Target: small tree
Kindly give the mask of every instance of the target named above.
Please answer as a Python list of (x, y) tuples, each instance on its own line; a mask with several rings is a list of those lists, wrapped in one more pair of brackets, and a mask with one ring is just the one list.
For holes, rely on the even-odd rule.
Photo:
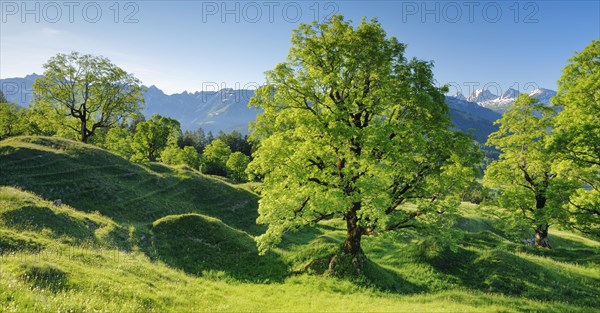
[(194, 147), (190, 146), (187, 146), (183, 148), (182, 153), (182, 157), (184, 164), (188, 165), (190, 167), (197, 170), (199, 169), (201, 163), (201, 159), (200, 155)]
[(143, 102), (142, 90), (140, 81), (136, 78), (110, 62), (107, 58), (73, 52), (69, 54), (58, 54), (50, 59), (44, 66), (44, 75), (36, 80), (33, 87), (35, 97), (33, 105), (46, 112), (52, 111), (56, 114), (69, 117), (69, 121), (74, 120), (74, 124), (70, 122), (61, 124), (78, 134), (78, 138), (83, 142), (87, 142), (97, 129), (113, 127), (125, 118), (139, 111)]
[(239, 132), (235, 130), (228, 134), (221, 132), (218, 134), (217, 139), (219, 139), (226, 143), (230, 147), (232, 152), (241, 152), (248, 156), (251, 155), (252, 148), (249, 142), (247, 136), (244, 136)]
[(160, 154), (160, 161), (163, 163), (170, 165), (178, 165), (186, 163), (184, 161), (183, 150), (176, 146), (170, 146), (166, 147)]
[(186, 130), (182, 136), (178, 141), (179, 148), (183, 148), (187, 146), (191, 146), (195, 148), (198, 153), (202, 153), (205, 147), (208, 143), (207, 142), (205, 133), (202, 128), (198, 128), (197, 130), (193, 132), (188, 130)]
[(500, 206), (508, 210), (502, 217), (511, 227), (526, 226), (532, 227), (535, 232), (535, 242), (537, 246), (550, 247), (547, 240), (549, 225), (563, 221), (565, 217), (561, 208), (568, 193), (568, 183), (558, 177), (551, 167), (553, 155), (546, 147), (548, 142), (550, 129), (552, 125), (552, 118), (555, 114), (553, 110), (540, 104), (537, 100), (526, 95), (520, 95), (511, 107), (506, 111), (501, 119), (495, 123), (501, 125), (497, 132), (490, 134), (487, 144), (495, 147), (501, 151), (499, 160), (491, 162), (485, 171), (484, 180), (484, 185), (500, 192), (498, 200)]
[(558, 94), (551, 100), (555, 105), (562, 108), (557, 117), (552, 137), (551, 147), (556, 153), (554, 168), (561, 175), (577, 180), (580, 187), (571, 196), (568, 203), (565, 207), (570, 213), (570, 226), (583, 232), (600, 237), (600, 38), (593, 41), (582, 51), (569, 60), (569, 64), (563, 69), (563, 74), (558, 82)]
[(173, 119), (155, 114), (147, 121), (138, 123), (134, 137), (132, 146), (134, 153), (132, 160), (135, 161), (156, 161), (164, 149), (168, 146), (176, 146), (177, 140), (181, 135), (180, 125), (178, 121)]
[(216, 139), (209, 144), (208, 144), (204, 150), (202, 157), (202, 173), (224, 176), (227, 174), (226, 165), (228, 159), (231, 154), (231, 150), (229, 146), (220, 139)]
[(25, 108), (21, 108), (17, 105), (13, 103), (0, 102), (0, 140), (12, 136), (21, 135), (25, 133), (28, 127), (27, 122), (27, 116), (28, 112)]
[(108, 130), (103, 147), (120, 155), (128, 159), (130, 159), (133, 155), (132, 142), (133, 144), (133, 137), (131, 133), (127, 128), (121, 127), (115, 127)]
[(182, 149), (176, 146), (169, 146), (161, 152), (160, 157), (161, 161), (166, 164), (175, 165), (181, 165), (185, 164), (194, 169), (198, 169), (200, 165), (200, 157), (194, 147), (187, 146)]
[(248, 165), (250, 161), (248, 156), (243, 153), (238, 151), (231, 154), (226, 162), (227, 172), (228, 177), (237, 182), (243, 182), (247, 180), (247, 175), (245, 172)]

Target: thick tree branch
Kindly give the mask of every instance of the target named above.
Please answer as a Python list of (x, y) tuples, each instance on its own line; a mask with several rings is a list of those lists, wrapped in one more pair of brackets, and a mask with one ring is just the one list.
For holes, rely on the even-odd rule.
[(308, 198), (307, 196), (307, 199), (303, 201), (299, 208), (294, 210), (293, 213), (294, 211), (294, 216), (298, 216), (296, 215), (301, 212), (306, 206), (310, 199), (310, 195)]
[(405, 224), (413, 220), (421, 214), (421, 213), (417, 211), (410, 214), (404, 219), (398, 222), (387, 227), (386, 227), (385, 231), (389, 231), (403, 228), (416, 227), (412, 224)]

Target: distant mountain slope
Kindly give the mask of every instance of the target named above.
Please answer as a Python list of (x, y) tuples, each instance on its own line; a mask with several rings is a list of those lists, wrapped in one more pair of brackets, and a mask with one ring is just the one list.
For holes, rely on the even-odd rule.
[[(153, 85), (148, 87), (144, 95), (146, 106), (142, 113), (147, 117), (157, 114), (174, 118), (179, 121), (183, 130), (194, 130), (200, 127), (207, 131), (217, 132), (221, 130), (225, 132), (236, 130), (244, 134), (248, 133), (248, 124), (255, 119), (260, 110), (248, 107), (248, 102), (254, 94), (254, 90), (244, 90), (224, 89), (217, 91), (186, 92), (168, 95), (157, 87)], [(497, 129), (492, 123), (501, 116), (497, 112), (468, 101), (460, 94), (455, 97), (446, 97), (450, 110), (450, 114), (457, 129), (462, 131), (475, 130), (475, 138), (482, 143), (486, 141), (487, 135)], [(33, 74), (22, 78), (11, 78), (0, 80), (0, 86), (9, 100), (27, 108), (33, 98), (31, 90), (33, 83), (40, 75)], [(482, 91), (476, 95), (472, 95), (468, 98), (479, 99), (483, 97), (489, 97), (489, 92)]]
[[(163, 115), (170, 116), (179, 120), (183, 129), (194, 129), (201, 127), (206, 131), (215, 131), (222, 130), (226, 132), (233, 130), (248, 133), (248, 124), (255, 119), (260, 110), (248, 107), (248, 102), (255, 93), (251, 90), (238, 90), (224, 89), (217, 92), (209, 92), (184, 93), (167, 96), (156, 87), (151, 86), (146, 94), (146, 102), (147, 106), (143, 113), (147, 116), (157, 113)], [(498, 128), (492, 124), (502, 115), (472, 102), (446, 97), (446, 101), (449, 106), (452, 119), (456, 129), (466, 132), (470, 129), (474, 129), (476, 140), (482, 143), (486, 141), (489, 134)]]
[(220, 130), (227, 132), (234, 130), (240, 131), (242, 133), (248, 133), (248, 123), (254, 120), (256, 116), (260, 111), (252, 108), (248, 108), (248, 102), (255, 92), (251, 90), (244, 90), (224, 89), (214, 92), (209, 92), (205, 91), (192, 93), (185, 92), (171, 95), (167, 95), (155, 86), (150, 86), (144, 95), (146, 103), (146, 107), (143, 112), (145, 116), (149, 117), (153, 114), (159, 114), (172, 117), (180, 121), (183, 130), (194, 130), (201, 127), (206, 131), (216, 132)]
[(501, 114), (484, 107), (480, 106), (476, 103), (467, 101), (452, 97), (446, 97), (446, 102), (450, 109), (450, 115), (455, 128), (464, 132), (467, 132), (471, 129), (473, 129), (475, 140), (482, 144), (486, 142), (489, 134), (498, 130), (498, 126), (492, 124), (493, 122), (500, 118)]
[[(180, 121), (183, 130), (194, 130), (201, 127), (206, 131), (218, 132), (220, 130), (227, 132), (234, 130), (244, 133), (248, 133), (248, 122), (253, 120), (259, 111), (247, 107), (249, 99), (255, 94), (252, 90), (242, 90), (224, 89), (217, 91), (206, 91), (191, 93), (186, 92), (168, 95), (154, 85), (147, 88), (144, 94), (146, 106), (143, 112), (146, 117), (156, 114), (172, 117)], [(32, 87), (35, 80), (42, 75), (32, 74), (22, 78), (8, 78), (0, 80), (0, 87), (9, 102), (15, 103), (23, 107), (28, 107), (33, 99)]]
[(17, 77), (13, 78), (0, 79), (0, 89), (3, 93), (8, 101), (19, 105), (23, 107), (28, 107), (30, 102), (33, 100), (33, 92), (32, 87), (35, 79), (42, 76), (34, 73), (26, 76), (22, 78)]

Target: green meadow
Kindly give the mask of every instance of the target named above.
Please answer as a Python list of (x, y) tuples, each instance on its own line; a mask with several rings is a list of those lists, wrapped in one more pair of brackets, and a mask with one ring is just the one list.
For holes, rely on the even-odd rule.
[(44, 137), (15, 137), (0, 141), (0, 312), (142, 312), (231, 311), (458, 312), (597, 312), (600, 308), (600, 243), (582, 235), (552, 228), (549, 239), (554, 249), (534, 248), (509, 239), (477, 204), (462, 203), (461, 217), (454, 226), (462, 235), (457, 248), (452, 250), (431, 240), (409, 233), (364, 238), (363, 248), (368, 260), (360, 277), (325, 276), (328, 257), (338, 251), (345, 235), (344, 225), (334, 219), (285, 235), (278, 248), (259, 256), (254, 238), (265, 231), (264, 226), (256, 224), (258, 199), (253, 183), (235, 184), (222, 178), (204, 175), (185, 166), (172, 167), (156, 163), (136, 164), (97, 147), (64, 139)]

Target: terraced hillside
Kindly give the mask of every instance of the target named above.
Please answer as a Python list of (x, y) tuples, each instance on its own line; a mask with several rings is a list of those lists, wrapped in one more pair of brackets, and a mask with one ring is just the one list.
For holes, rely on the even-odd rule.
[(214, 178), (203, 176), (187, 168), (171, 168), (158, 163), (134, 164), (114, 154), (96, 147), (64, 139), (40, 137), (17, 137), (0, 142), (0, 185), (8, 185), (18, 187), (35, 193), (46, 199), (60, 199), (77, 210), (85, 212), (96, 211), (120, 223), (129, 225), (148, 224), (166, 215), (188, 213), (201, 213), (217, 217), (227, 224), (244, 230), (251, 234), (258, 234), (262, 229), (255, 224), (257, 203), (255, 195)]
[(600, 243), (573, 233), (556, 230), (550, 238), (555, 250), (536, 249), (511, 242), (495, 226), (495, 220), (482, 217), (478, 206), (463, 204), (463, 216), (455, 226), (464, 234), (457, 250), (453, 252), (429, 239), (410, 234), (365, 238), (364, 247), (369, 260), (363, 277), (352, 279), (321, 275), (332, 252), (337, 250), (344, 236), (342, 225), (333, 220), (287, 235), (279, 249), (259, 257), (253, 237), (264, 230), (256, 223), (257, 196), (241, 187), (183, 168), (174, 168), (156, 164), (133, 164), (109, 152), (68, 140), (39, 137), (17, 137), (0, 142), (0, 312), (104, 311), (143, 312), (161, 311), (427, 311), (502, 312), (596, 312), (600, 307)]

